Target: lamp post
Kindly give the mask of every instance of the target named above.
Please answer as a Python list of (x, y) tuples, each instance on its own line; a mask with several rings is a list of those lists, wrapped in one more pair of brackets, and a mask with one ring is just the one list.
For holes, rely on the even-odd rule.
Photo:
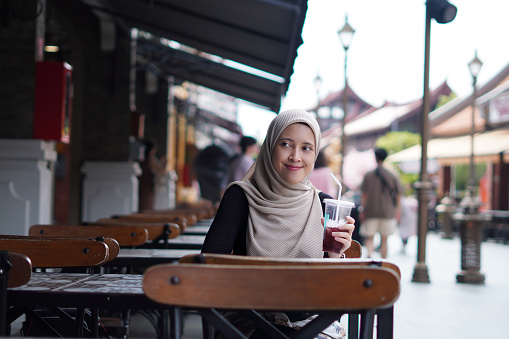
[(428, 206), (430, 193), (432, 186), (427, 171), (427, 144), (429, 137), (429, 123), (428, 116), (430, 107), (429, 96), (429, 81), (430, 47), (431, 19), (434, 18), (437, 22), (442, 24), (450, 22), (455, 19), (457, 9), (446, 0), (426, 0), (425, 37), (424, 77), (424, 87), (422, 104), (421, 127), (421, 168), (419, 181), (415, 183), (418, 199), (418, 247), (417, 260), (412, 278), (412, 282), (421, 282), (430, 283), (427, 266), (425, 262), (425, 256), (426, 238), (428, 223)]
[(479, 73), (483, 63), (477, 56), (477, 51), (476, 49), (474, 58), (468, 65), (473, 81), (472, 107), (471, 126), (471, 143), (470, 164), (469, 179), (468, 186), (468, 190), (470, 197), (474, 197), (475, 183), (475, 176), (474, 153), (474, 145), (475, 123), (476, 97), (476, 89), (477, 77)]
[(482, 66), (482, 62), (477, 57), (477, 50), (474, 59), (468, 64), (473, 80), (472, 109), (471, 134), (470, 174), (467, 192), (465, 196), (460, 203), (460, 207), (462, 208), (462, 212), (453, 215), (453, 219), (459, 222), (459, 229), (461, 244), (461, 271), (455, 276), (458, 283), (484, 284), (485, 280), (484, 274), (480, 272), (481, 264), (481, 245), (483, 237), (483, 223), (486, 221), (485, 216), (479, 213), (479, 209), (481, 205), (476, 197), (474, 197), (475, 183), (474, 150), (475, 117), (476, 103), (476, 88), (477, 76)]
[(322, 127), (320, 123), (320, 119), (318, 115), (318, 113), (320, 102), (320, 92), (322, 84), (322, 79), (318, 73), (317, 74), (314, 80), (314, 82), (315, 89), (317, 96), (316, 115), (316, 117), (320, 127)]
[(345, 52), (344, 71), (344, 87), (342, 95), (342, 99), (343, 115), (341, 127), (341, 143), (340, 147), (341, 161), (339, 169), (339, 174), (342, 179), (343, 175), (343, 171), (345, 154), (345, 142), (346, 144), (345, 126), (347, 113), (348, 99), (348, 93), (347, 70), (347, 53), (354, 35), (355, 31), (348, 23), (348, 15), (345, 15), (345, 23), (343, 27), (338, 31), (338, 35), (341, 42), (343, 46)]

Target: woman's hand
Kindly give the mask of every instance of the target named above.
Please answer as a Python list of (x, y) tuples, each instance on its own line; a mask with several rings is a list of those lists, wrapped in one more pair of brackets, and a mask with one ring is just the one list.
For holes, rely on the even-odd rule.
[[(351, 246), (352, 239), (352, 235), (355, 228), (355, 221), (352, 217), (348, 216), (346, 218), (347, 224), (340, 226), (340, 227), (338, 232), (332, 232), (332, 236), (334, 237), (335, 241), (342, 243), (342, 253), (338, 253), (328, 252), (328, 256), (331, 258), (340, 258), (345, 251)], [(324, 222), (324, 218), (322, 218), (322, 226)]]

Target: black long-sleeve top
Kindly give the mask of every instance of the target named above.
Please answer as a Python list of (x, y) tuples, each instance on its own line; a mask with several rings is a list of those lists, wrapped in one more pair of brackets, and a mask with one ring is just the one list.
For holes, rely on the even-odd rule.
[[(246, 240), (249, 209), (248, 201), (244, 191), (239, 185), (232, 185), (225, 192), (213, 222), (209, 230), (202, 248), (202, 253), (234, 254), (239, 255), (247, 255)], [(323, 200), (332, 197), (320, 191), (319, 196), (322, 207), (322, 213), (324, 213), (324, 205)]]

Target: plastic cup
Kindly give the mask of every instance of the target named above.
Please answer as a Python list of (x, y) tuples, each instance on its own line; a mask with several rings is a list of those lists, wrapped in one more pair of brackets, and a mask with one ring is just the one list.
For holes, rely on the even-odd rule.
[(353, 202), (330, 199), (325, 199), (324, 235), (323, 238), (323, 251), (328, 252), (341, 253), (342, 248), (342, 244), (336, 241), (332, 235), (332, 232), (338, 232), (341, 228), (342, 225), (346, 224), (346, 216), (350, 216), (351, 210), (355, 205)]

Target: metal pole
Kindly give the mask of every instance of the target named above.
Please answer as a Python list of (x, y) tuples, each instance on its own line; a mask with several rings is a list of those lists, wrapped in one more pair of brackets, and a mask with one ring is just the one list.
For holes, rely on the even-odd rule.
[(471, 197), (475, 196), (474, 195), (475, 185), (475, 176), (474, 153), (474, 142), (475, 126), (476, 94), (476, 88), (477, 76), (473, 76), (473, 86), (472, 105), (471, 128), (471, 147), (470, 160), (469, 183), (468, 191)]
[(419, 205), (418, 212), (418, 245), (417, 262), (414, 268), (412, 282), (421, 282), (430, 283), (427, 266), (425, 262), (426, 240), (428, 221), (428, 211), (429, 195), (431, 188), (431, 184), (428, 178), (427, 169), (427, 148), (429, 124), (428, 115), (430, 106), (429, 97), (429, 75), (430, 53), (430, 35), (431, 17), (427, 5), (426, 8), (425, 50), (424, 67), (424, 88), (421, 121), (421, 165), (420, 180), (414, 184), (418, 193), (418, 201)]
[(347, 70), (347, 56), (348, 48), (345, 48), (344, 76), (344, 84), (345, 82), (342, 98), (343, 116), (341, 126), (341, 141), (340, 148), (341, 160), (340, 164), (339, 173), (340, 178), (343, 178), (343, 173), (345, 153), (345, 142), (346, 144), (345, 126), (347, 113), (348, 99), (348, 93)]

